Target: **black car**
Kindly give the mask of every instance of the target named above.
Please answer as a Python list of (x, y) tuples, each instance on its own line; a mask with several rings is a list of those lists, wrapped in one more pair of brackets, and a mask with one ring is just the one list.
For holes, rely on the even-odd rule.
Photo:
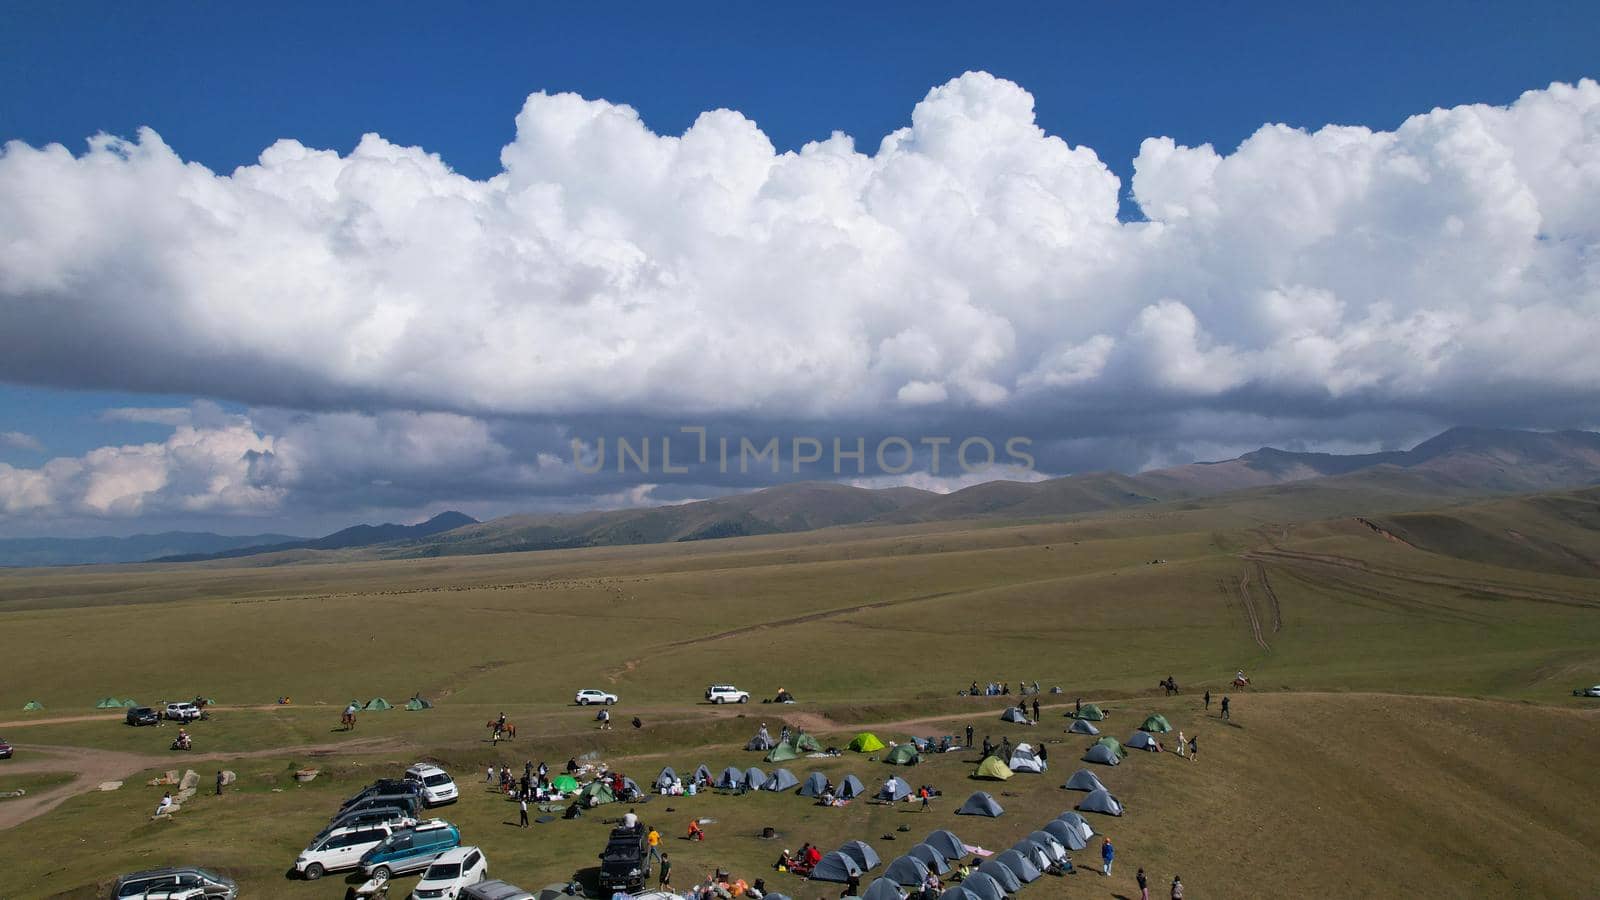
[(616, 891), (632, 892), (641, 889), (650, 875), (651, 869), (646, 840), (647, 827), (642, 824), (633, 828), (619, 827), (612, 830), (606, 847), (599, 857), (601, 864), (598, 880), (602, 895)]
[(2, 738), (0, 738), (0, 759), (11, 758), (14, 752), (12, 746)]
[(417, 782), (405, 779), (380, 778), (347, 799), (341, 805), (341, 809), (346, 809), (353, 806), (359, 802), (377, 796), (400, 795), (420, 795), (423, 787)]
[(128, 709), (125, 719), (126, 724), (130, 726), (158, 725), (160, 720), (156, 712), (147, 706)]

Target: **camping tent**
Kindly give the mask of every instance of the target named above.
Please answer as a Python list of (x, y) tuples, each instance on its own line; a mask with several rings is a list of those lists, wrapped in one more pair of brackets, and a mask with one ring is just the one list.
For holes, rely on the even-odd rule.
[(844, 799), (853, 799), (865, 794), (865, 787), (857, 777), (852, 774), (844, 777), (839, 784), (836, 792), (838, 797)]
[(1022, 724), (1032, 724), (1026, 714), (1019, 707), (1007, 707), (1000, 716), (1001, 721)]
[(1166, 718), (1159, 714), (1151, 714), (1140, 727), (1140, 730), (1156, 733), (1167, 733), (1173, 731), (1172, 727)]
[(814, 868), (809, 876), (812, 880), (845, 883), (853, 877), (859, 878), (863, 870), (852, 857), (839, 851), (833, 851), (823, 856)]
[(429, 709), (433, 708), (433, 704), (429, 701), (420, 697), (413, 697), (406, 703), (404, 708), (409, 711), (416, 711)]
[(1095, 774), (1086, 769), (1080, 769), (1062, 786), (1066, 789), (1088, 792), (1105, 788)]
[(710, 768), (705, 764), (700, 764), (696, 769), (691, 779), (692, 783), (699, 783), (708, 784), (713, 782), (713, 778)]
[(972, 777), (977, 778), (996, 780), (1007, 780), (1014, 774), (998, 757), (991, 756), (983, 759), (974, 772)]
[(876, 796), (878, 800), (894, 802), (909, 799), (912, 794), (912, 786), (903, 779), (896, 776), (887, 780), (880, 789)]
[(367, 711), (374, 711), (389, 710), (393, 708), (383, 697), (375, 697), (364, 705), (363, 709)]
[(96, 701), (95, 708), (102, 709), (121, 708), (121, 703), (116, 697), (106, 697)]
[(578, 782), (572, 776), (563, 774), (557, 776), (551, 780), (551, 786), (565, 794), (577, 791), (579, 787)]
[(1056, 820), (1064, 822), (1078, 829), (1084, 840), (1086, 841), (1095, 835), (1095, 831), (1089, 823), (1080, 813), (1068, 810), (1059, 815)]
[(765, 761), (771, 763), (788, 761), (800, 758), (802, 755), (792, 742), (781, 742), (771, 748), (764, 758)]
[(630, 777), (623, 777), (624, 796), (628, 798), (639, 797), (643, 796), (643, 792), (635, 780)]
[(1081, 800), (1076, 808), (1083, 811), (1100, 813), (1115, 816), (1120, 816), (1124, 813), (1121, 804), (1107, 791), (1103, 789), (1089, 793)]
[(1114, 752), (1120, 757), (1126, 757), (1128, 752), (1116, 738), (1107, 735), (1099, 738), (1096, 745), (1106, 746)]
[(599, 804), (611, 803), (616, 801), (616, 797), (610, 786), (601, 781), (594, 781), (583, 786), (578, 792), (579, 797), (586, 801), (592, 798)]
[(941, 851), (925, 843), (912, 847), (907, 854), (921, 860), (928, 869), (936, 874), (942, 875), (950, 871), (948, 862)]
[(932, 832), (922, 843), (939, 851), (947, 860), (954, 861), (963, 858), (965, 854), (964, 846), (961, 840), (952, 831), (942, 829)]
[(1138, 731), (1128, 739), (1124, 746), (1134, 749), (1152, 752), (1160, 752), (1159, 742), (1152, 735), (1144, 731)]
[(922, 760), (914, 742), (895, 746), (885, 757), (886, 762), (896, 765), (916, 765)]
[(1006, 766), (1014, 773), (1041, 773), (1047, 766), (1031, 748), (1027, 743), (1017, 745), (1013, 752)]
[(823, 773), (817, 772), (811, 772), (798, 792), (799, 796), (810, 797), (820, 797), (823, 793), (827, 784), (827, 780)]
[(848, 745), (849, 750), (863, 753), (874, 752), (884, 749), (886, 745), (875, 735), (869, 732), (864, 732), (855, 736)]
[(799, 783), (798, 779), (786, 769), (781, 768), (774, 771), (762, 785), (760, 789), (776, 792), (786, 791), (796, 787)]
[(1015, 872), (995, 858), (990, 858), (982, 863), (978, 868), (979, 872), (994, 880), (1005, 893), (1014, 894), (1021, 890), (1022, 884)]
[(735, 767), (726, 767), (718, 777), (715, 783), (715, 787), (722, 789), (734, 789), (739, 787), (744, 779), (744, 772)]
[(791, 737), (790, 741), (796, 750), (803, 753), (819, 752), (823, 749), (820, 744), (815, 738), (804, 732), (798, 732)]
[(1106, 713), (1093, 703), (1083, 705), (1076, 714), (1076, 718), (1094, 721), (1100, 721), (1106, 718)]
[[(978, 871), (974, 871), (961, 882), (961, 887), (976, 900), (1004, 900), (1006, 893), (1004, 887), (991, 875)], [(948, 891), (941, 895), (941, 900), (951, 897)]]
[(1087, 845), (1087, 839), (1077, 825), (1058, 819), (1046, 824), (1042, 830), (1056, 838), (1059, 843), (1069, 851), (1079, 851), (1085, 849)]
[(992, 817), (997, 817), (1003, 813), (1003, 809), (988, 792), (979, 791), (971, 795), (957, 811), (957, 815), (974, 815)]
[(670, 788), (679, 781), (675, 771), (672, 767), (668, 766), (662, 769), (653, 783), (653, 788), (657, 791)]
[(44, 708), (43, 704), (36, 700), (28, 700), (22, 708), (25, 711), (36, 711), (43, 710)]
[(1041, 876), (1042, 872), (1025, 857), (1014, 849), (1008, 849), (997, 854), (993, 859), (1011, 870), (1023, 884), (1031, 883)]
[(1109, 765), (1120, 765), (1121, 757), (1110, 747), (1103, 744), (1097, 744), (1090, 747), (1082, 759), (1087, 762)]
[(1042, 872), (1050, 868), (1054, 861), (1052, 856), (1040, 845), (1028, 838), (1023, 838), (1014, 844), (1010, 849), (1018, 853), (1036, 869)]
[(883, 877), (891, 879), (900, 885), (920, 887), (929, 873), (929, 869), (921, 859), (910, 855), (904, 855), (893, 860), (886, 869)]
[(746, 744), (745, 749), (751, 751), (767, 751), (773, 748), (774, 744), (764, 724), (753, 737)]
[(744, 773), (742, 784), (747, 790), (756, 790), (766, 783), (767, 779), (766, 773), (759, 768), (755, 767), (751, 767)]
[(864, 872), (872, 870), (881, 864), (880, 858), (870, 845), (861, 840), (852, 840), (839, 847), (839, 851), (851, 857)]
[(878, 877), (861, 894), (861, 900), (905, 900), (906, 894), (894, 880), (886, 877)]
[(1068, 852), (1066, 848), (1058, 838), (1048, 832), (1041, 829), (1030, 833), (1027, 839), (1039, 846), (1049, 859), (1058, 864), (1065, 864), (1068, 858)]
[(120, 704), (125, 708), (137, 708), (139, 705), (135, 699), (129, 698), (124, 698)]
[(1101, 732), (1089, 721), (1085, 719), (1077, 719), (1071, 724), (1067, 730), (1070, 733), (1093, 735), (1097, 735)]
[(1003, 894), (998, 897), (991, 898), (982, 896), (970, 890), (968, 883), (964, 882), (947, 888), (940, 896), (941, 900), (1003, 900)]

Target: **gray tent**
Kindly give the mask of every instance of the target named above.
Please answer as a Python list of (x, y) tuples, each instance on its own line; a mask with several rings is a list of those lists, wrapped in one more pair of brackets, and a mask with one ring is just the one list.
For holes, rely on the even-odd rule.
[(1038, 879), (1043, 873), (1025, 857), (1014, 849), (1008, 849), (997, 854), (994, 859), (1014, 872), (1022, 883), (1026, 884)]
[(640, 788), (636, 781), (630, 777), (623, 777), (624, 792), (624, 796), (620, 796), (616, 799), (621, 800), (625, 797), (643, 796), (643, 792)]
[(1136, 731), (1123, 745), (1128, 748), (1155, 752), (1159, 752), (1159, 742), (1150, 733), (1143, 731)]
[(759, 768), (755, 767), (750, 767), (744, 774), (742, 782), (743, 786), (749, 790), (756, 790), (766, 783), (768, 775)]
[(836, 793), (841, 799), (852, 799), (865, 795), (865, 788), (860, 780), (852, 774), (844, 777), (838, 786)]
[(764, 790), (778, 792), (790, 790), (800, 783), (793, 774), (786, 769), (781, 768), (774, 771), (760, 787)]
[(1097, 743), (1088, 750), (1083, 758), (1085, 762), (1116, 766), (1120, 764), (1121, 758), (1113, 749), (1107, 745)]
[(983, 897), (970, 890), (968, 883), (964, 882), (962, 884), (954, 885), (946, 889), (940, 896), (940, 900), (1003, 900), (1003, 896), (996, 898)]
[(1019, 744), (1013, 751), (1007, 765), (1014, 773), (1041, 773), (1046, 767), (1045, 762), (1039, 759), (1038, 755), (1026, 744)]
[(927, 844), (918, 844), (910, 849), (907, 854), (920, 860), (935, 874), (943, 875), (950, 871), (949, 864), (941, 851)]
[(851, 877), (859, 878), (863, 871), (853, 858), (839, 851), (833, 851), (823, 856), (812, 871), (809, 877), (813, 880), (841, 883), (847, 883)]
[(1022, 724), (1032, 724), (1027, 716), (1017, 707), (1007, 707), (1000, 717), (1002, 721), (1006, 722)]
[(1042, 872), (1049, 868), (1053, 861), (1051, 855), (1040, 845), (1028, 838), (1022, 838), (1009, 849), (1019, 854), (1037, 870)]
[(897, 884), (913, 887), (920, 887), (929, 874), (929, 869), (922, 860), (910, 855), (904, 855), (893, 860), (885, 870), (884, 877), (892, 879)]
[(912, 795), (912, 789), (908, 782), (896, 776), (889, 779), (885, 782), (876, 796), (878, 800), (895, 802), (907, 799)]
[(695, 770), (692, 781), (709, 784), (713, 781), (713, 776), (711, 771), (706, 764), (700, 764)]
[(1039, 846), (1050, 860), (1059, 864), (1064, 864), (1068, 858), (1068, 850), (1057, 837), (1044, 830), (1038, 830), (1030, 833), (1027, 837), (1028, 840)]
[(673, 767), (668, 766), (662, 769), (653, 783), (654, 789), (659, 790), (669, 788), (679, 780)]
[(1056, 838), (1059, 843), (1069, 851), (1074, 852), (1084, 850), (1087, 846), (1087, 839), (1082, 833), (1080, 827), (1075, 824), (1058, 819), (1046, 824), (1042, 830)]
[(906, 894), (894, 880), (886, 877), (881, 877), (874, 880), (860, 895), (861, 900), (905, 900)]
[(1075, 719), (1067, 730), (1070, 733), (1090, 735), (1097, 735), (1100, 733), (1097, 727), (1090, 721), (1083, 719)]
[(1122, 805), (1107, 791), (1102, 789), (1090, 793), (1083, 798), (1076, 808), (1083, 811), (1100, 813), (1120, 817), (1123, 813)]
[(1080, 769), (1072, 775), (1063, 786), (1065, 789), (1089, 792), (1106, 788), (1094, 773), (1086, 769)]
[(957, 810), (956, 815), (974, 815), (992, 817), (996, 817), (1002, 814), (1004, 810), (988, 792), (978, 791), (971, 795), (963, 805)]
[[(979, 871), (974, 871), (961, 882), (961, 886), (977, 900), (1005, 900), (1006, 893), (1003, 885), (989, 874), (981, 872), (981, 866)], [(941, 900), (950, 896), (948, 891), (941, 896)]]
[(1096, 833), (1091, 825), (1080, 813), (1073, 811), (1066, 811), (1057, 817), (1057, 821), (1062, 821), (1077, 828), (1085, 841), (1093, 837)]
[(741, 785), (744, 779), (744, 773), (740, 770), (734, 767), (727, 767), (716, 780), (715, 787), (722, 789), (736, 789)]
[(839, 852), (842, 852), (854, 859), (863, 871), (869, 871), (879, 866), (881, 862), (877, 853), (865, 841), (855, 840), (846, 843), (839, 848)]
[(827, 782), (826, 776), (819, 772), (811, 772), (798, 792), (799, 796), (812, 797), (820, 797), (824, 792)]
[(993, 879), (1008, 894), (1013, 894), (1021, 890), (1022, 884), (1015, 872), (999, 861), (997, 857), (991, 857), (979, 866), (978, 871)]
[(774, 745), (774, 744), (764, 724), (753, 737), (746, 744), (745, 749), (751, 751), (769, 751)]
[(932, 832), (922, 843), (940, 852), (946, 860), (953, 861), (961, 859), (965, 856), (965, 850), (962, 841), (952, 831), (942, 829)]

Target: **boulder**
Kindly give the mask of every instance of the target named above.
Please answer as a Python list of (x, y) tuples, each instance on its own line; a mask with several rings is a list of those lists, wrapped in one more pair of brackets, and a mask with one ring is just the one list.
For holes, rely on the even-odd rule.
[(224, 786), (233, 785), (237, 780), (237, 776), (235, 772), (231, 770), (222, 770), (222, 782)]
[(179, 784), (182, 789), (191, 790), (197, 789), (200, 782), (199, 774), (192, 769), (185, 771)]

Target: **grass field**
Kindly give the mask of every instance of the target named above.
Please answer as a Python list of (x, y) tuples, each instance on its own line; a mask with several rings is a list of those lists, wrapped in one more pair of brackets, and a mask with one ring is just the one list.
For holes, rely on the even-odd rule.
[[(1575, 564), (1540, 570), (1527, 553), (1453, 554), (1449, 535), (1508, 528), (1569, 547), (1585, 539), (1563, 502), (1450, 509), (1476, 531), (1398, 515), (1375, 526), (1351, 518), (1271, 517), (1253, 496), (1232, 507), (1155, 509), (1046, 522), (865, 528), (684, 544), (425, 560), (97, 568), (0, 573), (0, 650), (15, 676), (0, 687), (0, 733), (19, 747), (14, 764), (48, 766), (52, 746), (86, 767), (127, 768), (124, 788), (103, 793), (54, 784), (66, 802), (4, 831), (10, 865), (3, 897), (89, 896), (121, 871), (184, 860), (232, 872), (254, 897), (339, 896), (343, 883), (285, 879), (295, 853), (355, 786), (423, 757), (442, 761), (464, 785), (464, 800), (442, 812), (488, 853), (493, 874), (536, 888), (591, 864), (605, 834), (598, 816), (516, 830), (514, 807), (480, 788), (483, 766), (595, 753), (645, 782), (663, 765), (766, 765), (739, 749), (761, 721), (802, 723), (841, 745), (860, 727), (894, 740), (974, 725), (979, 735), (1051, 741), (1052, 772), (988, 787), (967, 778), (975, 756), (954, 752), (906, 774), (946, 792), (932, 813), (862, 804), (830, 811), (791, 796), (655, 798), (640, 812), (664, 827), (680, 888), (717, 864), (800, 897), (838, 896), (768, 870), (782, 847), (866, 838), (888, 859), (934, 827), (951, 827), (967, 841), (1000, 850), (1077, 801), (1059, 787), (1088, 741), (1062, 733), (1061, 705), (1080, 695), (1117, 708), (1108, 732), (1124, 739), (1147, 711), (1162, 711), (1203, 742), (1200, 762), (1139, 753), (1104, 777), (1129, 810), (1103, 827), (1120, 845), (1117, 878), (1084, 872), (1026, 893), (1077, 896), (1133, 895), (1132, 870), (1143, 864), (1159, 886), (1179, 871), (1193, 896), (1578, 895), (1600, 893), (1600, 817), (1590, 809), (1600, 778), (1585, 749), (1600, 740), (1600, 702), (1570, 697), (1572, 687), (1600, 681), (1600, 583)], [(222, 703), (213, 721), (195, 724), (196, 753), (167, 752), (173, 728), (130, 728), (92, 706), (106, 694), (154, 703), (204, 694)], [(172, 822), (148, 821), (159, 791), (142, 785), (160, 769), (195, 767), (205, 785), (219, 765), (240, 772), (238, 791), (194, 798)], [(955, 696), (972, 679), (1063, 686), (1037, 729), (999, 723), (1000, 700)], [(732, 681), (759, 697), (787, 686), (802, 703), (715, 708), (696, 701), (709, 682)], [(364, 713), (355, 733), (336, 728), (345, 701), (382, 695), (397, 706), (417, 691), (437, 702), (433, 711)], [(1199, 691), (1220, 692), (1238, 667), (1253, 675), (1230, 726), (1203, 714)], [(582, 686), (620, 693), (615, 731), (600, 732), (570, 698)], [(853, 772), (874, 787), (891, 768), (851, 754), (836, 761), (797, 760), (792, 771)], [(1008, 814), (978, 821), (949, 814), (969, 791), (995, 790)], [(503, 709), (521, 727), (519, 742), (491, 747), (483, 724)], [(677, 840), (691, 815), (717, 818), (703, 846)], [(313, 760), (326, 774), (302, 787), (288, 775)], [(1173, 674), (1185, 695), (1163, 698), (1154, 683)], [(763, 825), (779, 829), (779, 842), (755, 838)]]

